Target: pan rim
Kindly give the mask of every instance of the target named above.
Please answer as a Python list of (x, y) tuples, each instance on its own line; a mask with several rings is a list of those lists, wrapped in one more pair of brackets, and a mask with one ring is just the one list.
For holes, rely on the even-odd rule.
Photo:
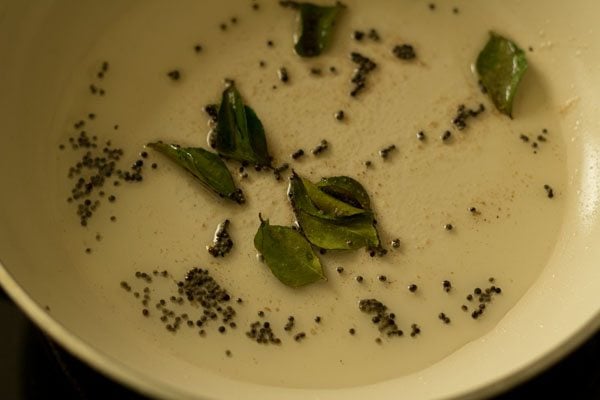
[[(55, 341), (66, 350), (102, 374), (135, 391), (155, 398), (205, 398), (180, 390), (173, 385), (169, 385), (133, 369), (123, 364), (116, 359), (95, 348), (83, 339), (68, 330), (31, 298), (28, 294), (18, 283), (0, 260), (0, 284), (11, 299), (28, 317), (33, 322)], [(443, 399), (458, 399), (465, 400), (485, 398), (500, 394), (536, 376), (556, 363), (576, 349), (600, 329), (600, 309), (595, 315), (567, 337), (563, 339), (561, 343), (545, 352), (541, 357), (531, 360), (520, 368), (503, 374), (499, 374), (489, 381), (460, 393), (449, 395)], [(321, 393), (325, 390), (305, 389), (299, 391), (305, 395), (312, 393)], [(269, 390), (280, 390), (284, 388), (269, 387)]]

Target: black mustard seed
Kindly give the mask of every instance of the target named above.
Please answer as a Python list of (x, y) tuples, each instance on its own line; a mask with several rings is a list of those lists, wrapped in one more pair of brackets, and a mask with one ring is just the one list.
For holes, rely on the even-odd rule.
[(178, 70), (172, 70), (168, 72), (167, 75), (170, 79), (174, 81), (178, 81), (181, 77), (181, 72)]
[(408, 44), (404, 44), (400, 45), (396, 45), (392, 50), (393, 55), (398, 58), (405, 61), (412, 60), (416, 58), (416, 54), (414, 49), (412, 45)]

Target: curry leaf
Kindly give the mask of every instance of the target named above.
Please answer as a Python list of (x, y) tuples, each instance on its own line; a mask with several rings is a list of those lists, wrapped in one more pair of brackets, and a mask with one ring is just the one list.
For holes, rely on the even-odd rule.
[(316, 217), (304, 212), (300, 210), (296, 214), (297, 220), (304, 234), (309, 241), (316, 246), (324, 249), (333, 250), (338, 250), (357, 249), (365, 247), (372, 249), (378, 248), (380, 244), (377, 232), (373, 224), (373, 215), (369, 213), (347, 218), (342, 220), (333, 220)]
[(315, 216), (321, 216), (325, 218), (329, 217), (320, 210), (311, 202), (306, 190), (303, 180), (293, 170), (291, 175), (287, 194), (294, 211), (301, 209), (305, 212)]
[(261, 166), (270, 166), (271, 162), (271, 157), (269, 156), (265, 134), (263, 126), (256, 114), (252, 109), (244, 104), (240, 94), (233, 83), (230, 83), (223, 92), (222, 99), (218, 112), (216, 131), (213, 142), (216, 150), (224, 156), (243, 162), (247, 162)]
[(184, 168), (197, 178), (204, 186), (221, 196), (235, 201), (240, 204), (244, 203), (245, 199), (241, 190), (236, 188), (231, 175), (225, 164), (217, 155), (202, 148), (181, 147), (173, 144), (167, 144), (160, 142), (147, 144), (149, 147), (163, 154), (180, 166)]
[(290, 198), (298, 202), (298, 207), (316, 216), (333, 219), (341, 217), (356, 215), (364, 213), (364, 210), (352, 206), (322, 191), (314, 184), (308, 180), (302, 178), (293, 171), (290, 181), (290, 188), (289, 192)]
[(326, 280), (320, 261), (310, 244), (298, 231), (290, 227), (270, 225), (268, 220), (263, 221), (261, 217), (261, 224), (254, 238), (254, 246), (262, 255), (265, 262), (275, 276), (285, 285), (293, 287), (299, 287), (322, 280)]
[(314, 57), (319, 55), (326, 49), (330, 42), (336, 18), (341, 10), (346, 7), (342, 3), (338, 2), (333, 6), (321, 6), (310, 3), (302, 3), (294, 1), (280, 1), (281, 6), (293, 8), (298, 10), (298, 24), (296, 33), (294, 35), (294, 48), (296, 53), (303, 57)]
[(476, 68), (483, 86), (489, 94), (493, 102), (498, 110), (512, 118), (513, 101), (520, 82), (528, 67), (524, 51), (513, 42), (491, 31), (489, 40), (484, 48), (480, 53), (477, 59)]
[[(354, 249), (365, 247), (381, 253), (378, 235), (368, 199), (368, 195), (362, 186), (356, 181), (347, 177), (324, 178), (320, 183), (324, 187), (337, 189), (336, 193), (342, 192), (352, 201), (346, 201), (342, 196), (336, 197), (327, 193), (316, 185), (294, 173), (291, 178), (288, 193), (298, 224), (306, 237), (312, 244), (325, 249)], [(364, 203), (366, 209), (362, 208)]]
[(245, 110), (247, 119), (248, 130), (250, 137), (250, 142), (256, 157), (258, 165), (265, 166), (271, 166), (271, 157), (268, 152), (267, 143), (264, 128), (260, 120), (253, 109), (248, 106), (245, 106)]
[(337, 199), (353, 206), (366, 210), (370, 210), (370, 199), (368, 194), (362, 185), (352, 178), (345, 176), (333, 177), (323, 178), (315, 185), (324, 192)]

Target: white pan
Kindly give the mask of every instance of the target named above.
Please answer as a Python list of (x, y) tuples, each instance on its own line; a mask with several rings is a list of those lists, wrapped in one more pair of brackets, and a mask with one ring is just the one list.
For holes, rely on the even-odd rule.
[[(161, 398), (334, 399), (399, 398), (423, 399), (482, 398), (517, 384), (555, 362), (596, 331), (600, 323), (600, 97), (600, 53), (597, 17), (600, 3), (593, 1), (438, 1), (433, 11), (422, 0), (349, 2), (329, 52), (317, 60), (300, 60), (292, 51), (293, 12), (266, 0), (254, 11), (249, 0), (215, 1), (21, 1), (1, 0), (0, 5), (0, 122), (0, 284), (29, 317), (64, 347), (110, 377), (147, 395)], [(67, 171), (77, 158), (67, 139), (77, 132), (72, 125), (83, 118), (90, 133), (124, 148), (126, 163), (134, 161), (147, 142), (159, 139), (205, 146), (206, 122), (201, 106), (218, 100), (226, 77), (234, 77), (242, 93), (264, 122), (271, 151), (282, 162), (298, 147), (310, 148), (326, 136), (333, 147), (321, 158), (309, 157), (294, 167), (313, 178), (334, 173), (355, 175), (371, 192), (385, 242), (399, 235), (404, 248), (376, 261), (361, 253), (324, 256), (329, 281), (296, 291), (283, 287), (256, 259), (251, 238), (258, 225), (258, 211), (280, 225), (292, 222), (283, 183), (274, 184), (271, 175), (253, 174), (243, 186), (248, 198), (246, 209), (211, 196), (189, 177), (154, 152), (149, 160), (159, 164), (157, 171), (147, 170), (143, 183), (105, 189), (118, 196), (115, 204), (104, 201), (86, 228), (80, 226), (73, 204), (66, 202), (72, 184)], [(205, 267), (245, 303), (238, 307), (239, 330), (200, 338), (195, 329), (166, 332), (153, 306), (190, 267)], [(514, 121), (497, 113), (479, 89), (470, 67), (492, 29), (511, 37), (525, 49), (530, 65), (516, 100)], [(403, 318), (421, 321), (422, 336), (378, 345), (366, 334), (369, 323), (355, 308), (359, 297), (388, 296)], [(292, 311), (302, 318), (310, 337), (298, 344), (282, 331), (286, 343), (277, 349), (248, 341), (243, 332), (261, 307), (268, 307), (279, 327)], [(493, 274), (504, 289), (485, 318), (475, 322), (458, 310), (466, 292)], [(382, 64), (365, 94), (354, 100), (347, 97), (352, 66), (347, 55), (354, 47), (370, 54)], [(437, 139), (459, 102), (487, 105), (487, 112), (448, 148)], [(125, 280), (140, 292), (144, 286), (133, 273), (167, 268), (172, 277), (151, 286), (150, 318), (142, 316), (140, 302), (119, 286)], [(230, 217), (235, 244), (232, 254), (219, 261), (205, 252), (218, 222)], [(530, 146), (519, 142), (520, 130), (549, 128), (549, 144), (534, 155)], [(414, 43), (419, 61), (407, 66), (390, 56), (392, 44)], [(361, 271), (371, 280), (364, 292), (351, 279), (339, 280), (333, 267), (343, 263), (348, 274)], [(352, 29), (378, 28), (383, 42), (354, 43), (349, 37)], [(485, 213), (480, 223), (456, 210), (467, 210), (463, 199), (477, 200)], [(435, 318), (443, 301), (452, 302), (452, 324), (446, 328)], [(513, 178), (517, 185), (540, 177), (509, 200), (501, 187)], [(400, 150), (383, 164), (376, 150), (395, 142)], [(310, 78), (309, 67), (320, 66), (327, 75), (330, 64), (338, 66), (338, 75)], [(277, 80), (277, 68), (286, 65), (292, 77), (287, 87)], [(419, 128), (431, 132), (428, 145), (419, 144), (414, 137)], [(384, 293), (374, 277), (384, 271), (391, 279)], [(401, 289), (414, 280), (419, 282), (419, 298)], [(450, 294), (442, 293), (440, 281), (451, 276), (454, 287)], [(337, 109), (345, 109), (349, 117), (341, 124), (332, 117)], [(554, 184), (555, 198), (547, 200), (542, 184)], [(96, 77), (106, 59), (111, 64), (103, 80)], [(166, 73), (181, 68), (182, 78), (174, 83)], [(362, 163), (370, 156), (376, 166), (369, 173)], [(440, 228), (450, 220), (457, 226), (451, 234)], [(90, 83), (106, 91), (104, 96), (90, 93)], [(324, 313), (320, 327), (311, 322), (317, 312)], [(520, 192), (537, 196), (534, 200), (519, 200)], [(358, 334), (353, 338), (345, 332), (356, 325)], [(527, 160), (518, 172), (512, 161)], [(475, 243), (472, 253), (464, 250), (467, 243)], [(195, 43), (202, 43), (203, 52), (194, 52)]]

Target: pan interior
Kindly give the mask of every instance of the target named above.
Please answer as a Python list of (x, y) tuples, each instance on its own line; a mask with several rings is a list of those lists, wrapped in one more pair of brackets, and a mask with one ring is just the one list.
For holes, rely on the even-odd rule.
[[(301, 60), (291, 52), (292, 12), (267, 2), (255, 12), (246, 1), (179, 1), (177, 7), (159, 1), (67, 2), (35, 6), (9, 1), (2, 5), (0, 49), (6, 69), (0, 80), (3, 129), (0, 150), (0, 257), (5, 269), (2, 282), (14, 296), (19, 285), (28, 295), (17, 299), (39, 322), (59, 326), (74, 334), (65, 343), (81, 342), (93, 350), (93, 364), (149, 391), (148, 381), (159, 380), (163, 393), (224, 396), (244, 390), (249, 396), (294, 395), (290, 388), (303, 388), (332, 397), (374, 390), (383, 395), (400, 386), (417, 399), (464, 393), (498, 379), (542, 356), (563, 342), (597, 314), (600, 279), (592, 263), (596, 255), (598, 179), (597, 95), (590, 90), (598, 82), (598, 55), (591, 46), (594, 32), (584, 28), (590, 16), (561, 15), (560, 2), (493, 1), (480, 4), (457, 1), (458, 14), (441, 4), (434, 12), (421, 2), (380, 1), (368, 7), (350, 0), (329, 53), (315, 60)], [(279, 162), (288, 162), (295, 149), (309, 150), (325, 138), (331, 147), (321, 158), (309, 155), (292, 166), (314, 182), (323, 176), (351, 175), (363, 183), (371, 195), (384, 243), (400, 238), (401, 248), (375, 260), (362, 252), (323, 255), (328, 281), (298, 290), (283, 287), (257, 259), (252, 242), (260, 212), (274, 224), (289, 225), (292, 219), (284, 182), (277, 182), (270, 173), (254, 173), (241, 184), (249, 201), (242, 207), (211, 196), (190, 177), (153, 152), (146, 163), (143, 183), (105, 186), (106, 197), (85, 228), (80, 226), (75, 203), (66, 202), (75, 181), (66, 175), (83, 153), (72, 150), (68, 140), (83, 131), (96, 138), (100, 150), (107, 142), (124, 149), (123, 162), (127, 169), (149, 141), (161, 140), (206, 147), (207, 119), (201, 107), (218, 101), (225, 78), (231, 78), (265, 125), (271, 152)], [(174, 284), (192, 267), (205, 268), (243, 304), (236, 305), (238, 327), (222, 335), (212, 325), (205, 338), (185, 326), (175, 335), (165, 330), (154, 303), (177, 294)], [(516, 100), (514, 120), (498, 114), (480, 90), (470, 67), (492, 28), (515, 39), (526, 51), (531, 65)], [(379, 298), (395, 312), (406, 337), (375, 343), (378, 331), (356, 305), (363, 298)], [(354, 65), (347, 59), (350, 51), (359, 51), (379, 62), (378, 70), (369, 77), (369, 87), (357, 100), (347, 96)], [(503, 290), (480, 321), (460, 310), (472, 288), (489, 286), (491, 276)], [(460, 103), (475, 108), (482, 102), (488, 109), (448, 144), (439, 140)], [(285, 342), (281, 347), (254, 344), (245, 334), (261, 309)], [(230, 218), (235, 250), (223, 259), (214, 259), (206, 251), (218, 223)], [(405, 63), (392, 57), (392, 46), (410, 42), (417, 50), (419, 62)], [(378, 28), (382, 43), (359, 43), (347, 38), (354, 29)], [(140, 301), (119, 286), (125, 280), (140, 294), (148, 285), (150, 317), (142, 316)], [(171, 277), (148, 284), (133, 277), (136, 271), (166, 270)], [(384, 161), (376, 152), (393, 143), (399, 149)], [(282, 329), (290, 315), (296, 316), (297, 330), (290, 335)], [(277, 80), (277, 70), (283, 66), (291, 73), (288, 85)], [(200, 316), (198, 308), (173, 305), (174, 310)], [(412, 322), (422, 327), (419, 338), (409, 337)], [(341, 123), (332, 116), (342, 108), (348, 117)], [(307, 332), (307, 340), (296, 344), (293, 334)], [(110, 62), (105, 77), (97, 78), (104, 61)], [(166, 73), (181, 70), (181, 80), (173, 81)], [(452, 318), (446, 326), (437, 317), (441, 311)], [(450, 294), (442, 289), (444, 279), (453, 282)], [(415, 138), (421, 129), (429, 136), (424, 143)], [(405, 288), (413, 282), (420, 287), (416, 295)], [(544, 184), (554, 188), (554, 198), (548, 199)], [(310, 73), (311, 67), (322, 70), (321, 77)], [(354, 279), (358, 274), (366, 279), (360, 286)], [(93, 94), (90, 85), (106, 92)], [(446, 386), (429, 387), (434, 380)], [(465, 380), (464, 367), (473, 373)], [(521, 133), (532, 139), (524, 144)]]

